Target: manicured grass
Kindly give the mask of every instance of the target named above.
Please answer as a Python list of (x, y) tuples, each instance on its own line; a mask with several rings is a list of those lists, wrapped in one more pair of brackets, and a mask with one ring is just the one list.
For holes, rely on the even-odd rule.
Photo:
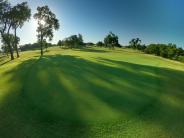
[(122, 49), (111, 50), (99, 48), (75, 49), (71, 50), (56, 48), (50, 48), (48, 52), (41, 58), (38, 51), (23, 52), (21, 58), (14, 61), (9, 61), (4, 64), (2, 60), (0, 64), (0, 137), (7, 138), (15, 137), (18, 138), (46, 138), (67, 137), (90, 138), (97, 137), (101, 138), (105, 137), (152, 138), (180, 138), (184, 137), (184, 64), (177, 62), (168, 60), (158, 57), (143, 54), (132, 50)]

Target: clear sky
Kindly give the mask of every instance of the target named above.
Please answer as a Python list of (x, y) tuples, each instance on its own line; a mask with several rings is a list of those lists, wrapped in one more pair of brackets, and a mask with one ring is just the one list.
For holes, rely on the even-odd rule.
[[(147, 44), (152, 43), (176, 43), (179, 47), (184, 46), (184, 0), (27, 0), (30, 6), (32, 10), (32, 16), (36, 11), (36, 6), (48, 5), (58, 18), (61, 26), (59, 31), (56, 32), (54, 36), (53, 43), (57, 43), (58, 40), (66, 37), (70, 35), (75, 34), (82, 33), (85, 42), (96, 42), (100, 40), (103, 40), (105, 35), (110, 31), (116, 33), (119, 37), (121, 44), (126, 45), (132, 38), (137, 37), (142, 39), (143, 43)], [(31, 19), (29, 23), (26, 23), (22, 29), (17, 33), (21, 39), (21, 44), (30, 43), (36, 42), (36, 29), (37, 25), (35, 20)], [(10, 0), (10, 2), (14, 4), (19, 3), (26, 0)]]

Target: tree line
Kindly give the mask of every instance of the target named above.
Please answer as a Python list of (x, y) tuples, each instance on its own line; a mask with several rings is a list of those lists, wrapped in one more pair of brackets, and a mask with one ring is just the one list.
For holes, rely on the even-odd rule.
[(162, 56), (160, 57), (168, 58), (173, 60), (184, 61), (184, 50), (181, 48), (176, 48), (178, 47), (174, 44), (151, 44), (147, 46), (144, 50), (145, 53), (149, 54), (153, 54), (157, 56)]
[[(19, 48), (20, 51), (24, 51), (35, 50), (39, 50), (40, 48), (40, 43), (38, 42), (36, 42), (32, 44), (31, 43), (29, 44), (20, 45)], [(51, 43), (44, 41), (43, 42), (43, 49), (46, 49), (50, 47), (54, 46), (56, 46)]]
[[(142, 42), (140, 38), (133, 38), (129, 43), (129, 45), (124, 47), (129, 48), (136, 50), (139, 50), (147, 54), (151, 54), (165, 58), (171, 59), (173, 60), (184, 61), (184, 51), (182, 48), (178, 48), (175, 44), (150, 44), (148, 45), (142, 44)], [(84, 43), (82, 38), (83, 38), (81, 34), (77, 35), (73, 35), (61, 41), (62, 40), (59, 40), (57, 45), (61, 47), (63, 46), (69, 48), (79, 48), (87, 46), (88, 44)], [(123, 47), (123, 46), (119, 44), (119, 37), (115, 34), (111, 32), (108, 32), (110, 33), (106, 35), (104, 39), (104, 41), (100, 41), (95, 44), (91, 43), (90, 42), (90, 46), (104, 47), (107, 48), (113, 49), (116, 47)]]
[[(68, 37), (61, 41), (62, 40), (59, 40), (57, 45), (61, 47), (64, 46), (64, 47), (73, 48), (79, 48), (87, 46), (91, 45), (90, 46), (96, 45), (91, 42), (87, 43), (84, 43), (83, 40), (83, 36), (80, 34), (77, 35), (72, 35), (69, 37)], [(120, 43), (119, 45), (119, 40), (118, 36), (111, 32), (109, 32), (109, 33), (106, 37), (105, 35), (104, 42), (101, 42), (101, 41), (96, 44), (97, 46), (102, 47), (112, 48), (112, 49), (116, 47), (121, 47)]]
[(134, 38), (136, 39), (132, 39), (129, 43), (128, 49), (129, 48), (130, 48), (142, 51), (147, 54), (152, 54), (158, 56), (162, 56), (160, 57), (171, 59), (173, 60), (184, 61), (184, 51), (181, 47), (179, 48), (174, 44), (171, 43), (167, 44), (150, 44), (146, 46), (146, 45), (141, 44), (141, 40), (138, 38)]

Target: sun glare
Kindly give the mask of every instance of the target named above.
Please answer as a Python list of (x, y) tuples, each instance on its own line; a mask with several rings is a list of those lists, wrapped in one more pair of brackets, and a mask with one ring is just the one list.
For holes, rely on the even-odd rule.
[(31, 28), (34, 29), (38, 27), (38, 24), (36, 20), (32, 18), (30, 22), (31, 24)]
[(45, 21), (43, 20), (38, 21), (43, 25), (45, 24)]

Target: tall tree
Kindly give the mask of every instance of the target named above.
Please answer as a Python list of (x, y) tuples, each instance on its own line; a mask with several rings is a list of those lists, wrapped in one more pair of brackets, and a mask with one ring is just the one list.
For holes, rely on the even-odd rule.
[(4, 39), (8, 48), (8, 52), (9, 51), (11, 56), (11, 60), (15, 59), (14, 58), (13, 54), (13, 50), (11, 44), (8, 40), (10, 40), (10, 37), (9, 39), (6, 37), (9, 37), (10, 31), (11, 28), (13, 24), (12, 23), (13, 14), (11, 6), (9, 2), (4, 0), (1, 0), (0, 3), (0, 28), (1, 38)]
[(63, 41), (59, 40), (57, 44), (57, 45), (61, 47), (63, 45)]
[(100, 41), (96, 43), (96, 46), (101, 47), (105, 46), (104, 45), (104, 43)]
[(83, 38), (82, 34), (78, 34), (78, 41), (80, 42), (78, 42), (81, 47), (83, 44)]
[(119, 46), (119, 43), (118, 36), (111, 32), (104, 38), (104, 43), (106, 47), (113, 48), (116, 46)]
[(69, 37), (65, 38), (65, 40), (63, 40), (64, 45), (70, 48), (81, 48), (83, 45), (84, 47), (83, 36), (80, 34), (76, 35), (72, 35)]
[[(14, 38), (18, 38), (17, 37), (17, 29), (22, 27), (24, 24), (24, 22), (28, 21), (30, 19), (31, 15), (31, 10), (28, 5), (27, 2), (23, 2), (19, 4), (18, 4), (12, 8), (13, 17), (12, 19), (12, 23), (13, 25), (12, 26), (14, 30), (14, 36), (15, 36)], [(19, 54), (17, 44), (16, 39), (15, 39), (14, 43), (14, 47), (16, 51), (17, 55), (17, 59), (19, 56)]]
[(139, 45), (140, 46), (142, 41), (138, 38), (133, 38), (135, 39), (132, 39), (129, 43), (131, 47), (135, 49), (139, 49)]
[(8, 13), (9, 13), (11, 8), (10, 3), (6, 2), (8, 1), (0, 0), (0, 29), (1, 37), (2, 37), (8, 27), (8, 19), (7, 16), (8, 18)]
[(38, 41), (40, 41), (41, 47), (41, 57), (43, 54), (43, 40), (49, 38), (50, 42), (52, 40), (53, 36), (53, 30), (58, 30), (59, 28), (59, 23), (58, 19), (57, 19), (55, 14), (50, 10), (48, 6), (44, 6), (42, 7), (38, 7), (37, 9), (37, 13), (34, 14), (34, 17), (37, 21), (38, 19), (38, 26), (37, 30), (38, 34), (37, 37), (38, 35)]

